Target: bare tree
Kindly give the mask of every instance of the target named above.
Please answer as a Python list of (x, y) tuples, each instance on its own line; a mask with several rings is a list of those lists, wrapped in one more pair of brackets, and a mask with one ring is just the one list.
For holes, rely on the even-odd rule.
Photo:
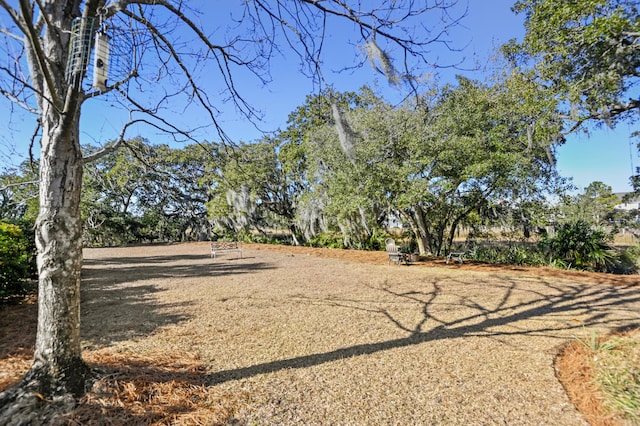
[[(0, 0), (0, 74), (0, 93), (14, 104), (35, 115), (35, 130), (31, 145), (40, 142), (40, 210), (36, 225), (39, 279), (39, 307), (35, 359), (29, 372), (19, 384), (0, 394), (0, 423), (41, 423), (73, 405), (76, 397), (84, 393), (93, 372), (82, 360), (80, 340), (80, 274), (82, 263), (82, 231), (80, 204), (83, 163), (125, 145), (127, 135), (134, 126), (145, 125), (172, 135), (176, 139), (195, 141), (194, 128), (186, 128), (176, 121), (176, 105), (180, 105), (179, 113), (204, 112), (202, 126), (212, 126), (223, 142), (230, 142), (219, 119), (219, 106), (229, 102), (252, 123), (260, 117), (236, 83), (235, 75), (249, 72), (265, 84), (271, 80), (268, 65), (275, 55), (299, 60), (300, 70), (321, 86), (327, 83), (322, 71), (326, 35), (332, 25), (352, 24), (356, 38), (348, 41), (363, 48), (350, 66), (358, 66), (369, 61), (394, 84), (407, 83), (410, 90), (416, 90), (416, 75), (440, 60), (432, 58), (430, 50), (440, 43), (448, 47), (448, 31), (466, 11), (454, 0), (419, 1), (409, 0), (382, 0), (370, 3), (356, 0), (249, 0), (237, 3), (237, 12), (226, 23), (207, 28), (193, 1), (163, 0)], [(130, 118), (113, 141), (103, 144), (103, 150), (84, 155), (81, 146), (80, 118), (83, 105), (108, 94), (111, 103), (127, 112)], [(214, 78), (222, 84), (222, 92), (208, 93), (203, 82)], [(202, 1), (202, 9), (218, 8), (217, 2)], [(126, 59), (109, 65), (109, 55)]]

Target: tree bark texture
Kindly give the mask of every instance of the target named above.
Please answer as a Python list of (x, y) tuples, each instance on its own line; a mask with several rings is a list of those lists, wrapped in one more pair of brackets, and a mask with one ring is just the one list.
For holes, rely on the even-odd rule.
[[(45, 378), (43, 382), (45, 394), (55, 394), (70, 392), (78, 396), (84, 389), (85, 366), (81, 359), (80, 332), (80, 274), (82, 263), (82, 228), (80, 210), (80, 201), (82, 178), (82, 154), (78, 138), (78, 127), (67, 123), (78, 123), (77, 119), (68, 120), (53, 109), (45, 107), (40, 173), (40, 210), (36, 225), (36, 242), (38, 250), (39, 296), (38, 328), (33, 369), (40, 371)], [(77, 111), (68, 111), (67, 114), (79, 115)]]
[[(39, 277), (38, 302), (38, 325), (33, 365), (20, 383), (0, 394), (0, 424), (41, 424), (73, 406), (75, 398), (83, 394), (90, 371), (81, 358), (80, 331), (80, 276), (82, 264), (82, 227), (80, 209), (83, 162), (79, 136), (80, 107), (84, 96), (80, 84), (68, 85), (65, 79), (65, 65), (68, 54), (69, 29), (72, 18), (70, 5), (75, 2), (43, 1), (48, 24), (40, 35), (33, 30), (26, 38), (25, 46), (28, 53), (30, 69), (37, 94), (42, 134), (39, 168), (40, 172), (39, 213), (36, 223), (37, 260)], [(26, 23), (33, 19), (24, 6), (22, 10)]]
[[(53, 108), (45, 106), (40, 171), (40, 211), (36, 223), (36, 241), (38, 252), (39, 289), (38, 294), (38, 325), (33, 365), (20, 383), (0, 395), (0, 424), (14, 425), (45, 424), (75, 406), (75, 398), (83, 394), (90, 371), (81, 356), (80, 331), (80, 275), (82, 264), (82, 228), (80, 212), (80, 201), (83, 165), (77, 125), (68, 126), (67, 122), (77, 123), (77, 119), (68, 120)], [(71, 114), (79, 115), (77, 110)]]

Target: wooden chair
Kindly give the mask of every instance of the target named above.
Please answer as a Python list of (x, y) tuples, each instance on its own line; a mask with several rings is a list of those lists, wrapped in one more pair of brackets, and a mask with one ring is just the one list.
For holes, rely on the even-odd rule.
[(393, 238), (389, 238), (385, 240), (386, 249), (389, 259), (389, 263), (397, 263), (399, 266), (401, 262), (407, 264), (407, 254), (403, 253), (399, 251)]

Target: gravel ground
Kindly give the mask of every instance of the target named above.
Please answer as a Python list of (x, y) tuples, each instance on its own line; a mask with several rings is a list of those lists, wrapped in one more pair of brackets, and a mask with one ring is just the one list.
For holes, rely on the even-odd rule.
[(198, 360), (204, 367), (202, 383), (238, 397), (230, 424), (384, 425), (582, 425), (587, 423), (572, 405), (556, 377), (554, 359), (563, 343), (594, 332), (606, 332), (640, 323), (640, 294), (634, 276), (611, 286), (599, 275), (560, 276), (527, 269), (476, 268), (421, 262), (407, 266), (387, 265), (386, 254), (245, 244), (242, 257), (232, 252), (211, 260), (206, 242), (160, 246), (84, 250), (82, 340), (88, 353), (107, 350), (144, 358), (158, 353)]

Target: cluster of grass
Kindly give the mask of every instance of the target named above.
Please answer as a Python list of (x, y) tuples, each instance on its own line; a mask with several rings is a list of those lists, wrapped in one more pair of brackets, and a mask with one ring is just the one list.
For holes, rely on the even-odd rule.
[(602, 404), (612, 418), (628, 421), (634, 424), (640, 420), (640, 328), (631, 331), (604, 339), (596, 336), (594, 332), (583, 338), (577, 339), (592, 353), (592, 375), (595, 387), (602, 393)]

